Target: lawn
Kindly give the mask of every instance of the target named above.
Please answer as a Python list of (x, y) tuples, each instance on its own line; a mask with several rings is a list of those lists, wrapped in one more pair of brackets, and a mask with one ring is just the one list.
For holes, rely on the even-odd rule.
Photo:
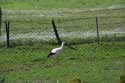
[(2, 8), (17, 9), (51, 9), (66, 8), (72, 8), (70, 9), (79, 8), (87, 8), (104, 7), (116, 5), (120, 6), (118, 5), (123, 5), (124, 7), (125, 1), (123, 0), (104, 0), (106, 1), (102, 0), (67, 0), (69, 1), (65, 0), (53, 0), (55, 1), (49, 0), (35, 0), (37, 1), (32, 0), (28, 1), (30, 0), (0, 0), (0, 5)]
[(98, 16), (99, 24), (100, 37), (103, 39), (107, 38), (108, 39), (114, 39), (116, 40), (120, 38), (120, 40), (124, 40), (125, 30), (125, 13), (124, 0), (113, 0), (115, 1), (109, 0), (105, 0), (103, 3), (103, 0), (91, 0), (93, 1), (87, 0), (69, 0), (68, 2), (65, 0), (59, 0), (61, 1), (53, 0), (55, 1), (47, 0), (39, 0), (35, 1), (31, 0), (30, 1), (26, 0), (0, 0), (0, 4), (2, 8), (2, 14), (3, 12), (2, 21), (2, 30), (1, 28), (2, 33), (0, 43), (4, 41), (5, 41), (5, 20), (9, 20), (10, 22), (10, 35), (11, 35), (10, 39), (11, 39), (13, 43), (24, 43), (25, 41), (32, 42), (32, 41), (45, 42), (52, 40), (55, 37), (53, 31), (51, 21), (53, 18), (55, 21), (61, 38), (69, 42), (73, 41), (77, 42), (78, 41), (88, 41), (96, 38), (96, 21), (95, 17)]
[[(2, 9), (2, 20), (0, 40), (0, 79), (5, 78), (5, 83), (56, 83), (57, 79), (61, 83), (67, 83), (67, 81), (73, 78), (78, 77), (81, 79), (82, 83), (119, 83), (119, 79), (121, 75), (125, 73), (125, 31), (125, 0), (67, 0), (35, 0), (0, 0), (0, 6)], [(59, 46), (55, 43), (56, 41), (51, 22), (53, 18), (55, 22), (61, 39), (71, 44), (76, 50), (71, 49), (65, 45), (64, 51), (59, 58), (59, 64), (56, 59), (51, 58), (47, 59), (47, 56), (51, 49)], [(13, 46), (10, 48), (6, 48), (5, 45), (6, 38), (5, 29), (5, 20), (10, 20), (10, 44)], [(98, 17), (99, 23), (99, 32), (101, 43), (99, 46), (96, 42), (96, 16)]]
[(44, 42), (53, 41), (55, 37), (52, 26), (51, 21), (53, 19), (54, 19), (60, 36), (63, 40), (65, 40), (69, 42), (81, 42), (93, 40), (93, 38), (95, 42), (96, 36), (96, 16), (98, 16), (99, 23), (99, 30), (101, 39), (116, 40), (124, 40), (125, 30), (125, 11), (124, 13), (125, 9), (123, 6), (123, 8), (109, 9), (101, 9), (92, 11), (92, 10), (85, 11), (81, 9), (81, 10), (77, 9), (67, 10), (68, 9), (62, 10), (57, 10), (55, 9), (51, 11), (45, 10), (9, 10), (3, 9), (2, 28), (2, 33), (0, 42), (3, 41), (1, 42), (5, 41), (5, 21), (7, 18), (10, 22), (10, 38), (12, 41), (12, 43), (18, 43), (33, 42), (35, 41), (40, 42)]
[(87, 44), (73, 45), (77, 50), (73, 50), (65, 46), (64, 51), (59, 58), (59, 64), (55, 59), (51, 58), (47, 59), (47, 56), (49, 52), (52, 48), (56, 47), (59, 45), (49, 44), (51, 45), (46, 44), (42, 44), (29, 46), (18, 46), (11, 48), (1, 48), (0, 51), (0, 57), (1, 55), (0, 62), (0, 78), (5, 78), (5, 83), (39, 83), (37, 82), (43, 83), (41, 82), (48, 83), (55, 83), (58, 79), (60, 83), (67, 83), (68, 80), (75, 77), (79, 77), (82, 81), (82, 82), (93, 83), (118, 83), (120, 75), (124, 74), (125, 73), (124, 69), (125, 65), (125, 43), (123, 42), (113, 42), (111, 43), (100, 43), (102, 44), (98, 45), (95, 43), (91, 44)]

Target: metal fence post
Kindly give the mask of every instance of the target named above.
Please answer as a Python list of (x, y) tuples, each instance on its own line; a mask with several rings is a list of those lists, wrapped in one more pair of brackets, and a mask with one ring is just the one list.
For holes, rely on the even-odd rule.
[(5, 21), (6, 33), (6, 42), (8, 49), (10, 46), (10, 38), (9, 34), (10, 30), (10, 25), (9, 21)]
[(98, 17), (96, 15), (96, 27), (97, 37), (97, 41), (99, 45), (100, 43), (99, 30), (98, 21)]
[(54, 20), (50, 21), (52, 22), (52, 24), (55, 34), (56, 38), (58, 42), (58, 44), (61, 44), (61, 40), (58, 33), (56, 28), (57, 28), (55, 24)]

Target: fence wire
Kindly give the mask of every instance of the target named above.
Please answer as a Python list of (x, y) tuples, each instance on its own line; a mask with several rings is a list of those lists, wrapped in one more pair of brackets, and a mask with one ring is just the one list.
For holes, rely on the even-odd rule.
[[(51, 22), (51, 19), (45, 19), (45, 20), (40, 18), (36, 20), (34, 17), (35, 20), (34, 21), (32, 17), (32, 20), (28, 19), (29, 20), (9, 20), (10, 22), (10, 40), (11, 44), (15, 44), (13, 45), (20, 44), (33, 44), (34, 42), (41, 43), (45, 42), (48, 43), (56, 42), (55, 34), (54, 33)], [(55, 19), (55, 21), (60, 38), (64, 41), (66, 41), (70, 43), (86, 43), (95, 42), (97, 41), (96, 22), (96, 17), (80, 18), (75, 17), (73, 18), (59, 18)], [(103, 41), (124, 41), (125, 39), (125, 16), (98, 16), (98, 20), (99, 32), (100, 40)], [(0, 42), (5, 44), (6, 40), (5, 24), (3, 20), (2, 22), (2, 26), (1, 31), (2, 32), (0, 38)]]

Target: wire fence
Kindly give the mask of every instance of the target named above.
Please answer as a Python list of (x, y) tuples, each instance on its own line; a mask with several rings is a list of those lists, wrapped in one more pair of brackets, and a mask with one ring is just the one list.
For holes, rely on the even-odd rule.
[[(100, 41), (125, 41), (125, 17), (124, 15), (118, 16), (110, 16), (106, 15), (108, 16), (97, 16), (98, 22), (97, 24), (96, 17), (84, 17), (86, 18), (80, 17), (62, 18), (58, 18), (54, 19), (55, 23), (57, 27), (57, 30), (61, 39), (62, 40), (72, 44), (87, 43), (97, 42), (98, 39), (97, 34), (99, 35)], [(9, 40), (11, 45), (22, 45), (26, 44), (43, 43), (52, 43), (57, 41), (53, 30), (53, 27), (51, 22), (52, 18), (36, 18), (32, 15), (29, 15), (28, 18), (30, 19), (28, 19), (24, 17), (22, 18), (17, 16), (11, 15), (10, 15), (9, 19), (10, 25), (10, 40)], [(5, 22), (5, 18), (7, 17), (3, 16), (3, 21), (1, 21), (1, 34), (0, 38), (1, 46), (4, 46), (6, 41), (6, 33)], [(98, 27), (98, 32), (97, 29), (97, 25)], [(11, 17), (12, 16), (12, 19)]]

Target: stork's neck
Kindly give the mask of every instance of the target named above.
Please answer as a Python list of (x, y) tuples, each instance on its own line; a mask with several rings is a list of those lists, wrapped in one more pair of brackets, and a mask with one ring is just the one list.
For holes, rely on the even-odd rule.
[(61, 47), (62, 49), (64, 45), (64, 42), (62, 42)]

